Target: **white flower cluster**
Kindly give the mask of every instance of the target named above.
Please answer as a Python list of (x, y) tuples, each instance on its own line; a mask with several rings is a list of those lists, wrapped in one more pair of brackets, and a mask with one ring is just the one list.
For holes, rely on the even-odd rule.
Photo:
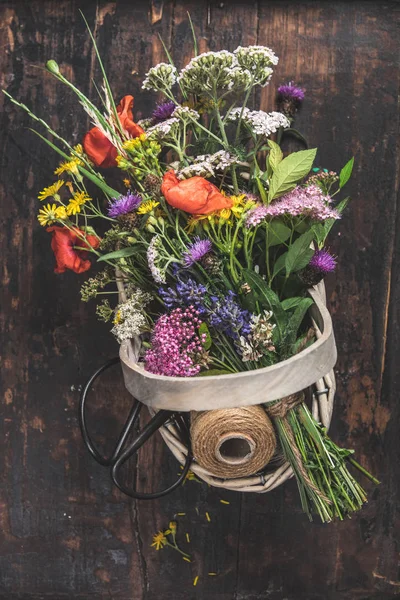
[(200, 119), (200, 115), (197, 111), (184, 106), (179, 105), (175, 109), (172, 114), (172, 118), (177, 118), (184, 122), (189, 123), (195, 120), (196, 121)]
[(237, 59), (234, 54), (225, 50), (215, 52), (206, 52), (192, 59), (184, 69), (180, 73), (178, 77), (178, 81), (182, 88), (187, 92), (201, 95), (208, 94), (213, 95), (216, 90), (223, 91), (227, 91), (235, 89), (246, 89), (250, 83), (251, 79), (251, 75), (249, 71), (241, 68)]
[(177, 81), (177, 69), (173, 65), (166, 63), (159, 63), (149, 70), (142, 85), (142, 89), (159, 91), (163, 92), (167, 91), (168, 92)]
[(115, 312), (114, 326), (111, 331), (120, 343), (124, 341), (132, 338), (141, 334), (149, 327), (145, 316), (142, 309), (153, 299), (151, 295), (137, 288), (127, 301), (118, 305)]
[[(242, 119), (245, 124), (257, 135), (269, 136), (271, 133), (275, 133), (280, 127), (286, 128), (290, 126), (290, 120), (282, 113), (274, 111), (270, 113), (261, 110), (257, 111), (252, 111), (246, 107), (243, 111)], [(228, 117), (228, 121), (235, 121), (240, 118), (242, 112), (242, 108), (235, 108), (230, 113)]]
[(156, 283), (166, 283), (166, 276), (165, 271), (160, 268), (158, 264), (160, 259), (160, 251), (161, 241), (158, 235), (155, 235), (152, 239), (147, 250), (147, 262), (153, 278)]
[(270, 352), (274, 352), (275, 348), (272, 341), (273, 332), (276, 326), (270, 322), (273, 315), (272, 311), (264, 311), (260, 315), (252, 315), (250, 326), (251, 331), (247, 338), (241, 335), (239, 342), (239, 350), (241, 353), (243, 362), (252, 361), (257, 361), (264, 355), (266, 351)]
[(237, 162), (237, 159), (228, 152), (224, 150), (221, 150), (213, 154), (205, 155), (200, 155), (195, 158), (192, 164), (181, 169), (178, 173), (178, 178), (181, 179), (189, 178), (197, 175), (205, 178), (214, 177), (217, 171), (224, 171), (233, 164)]
[(271, 67), (272, 66), (277, 64), (279, 59), (270, 48), (263, 46), (257, 46), (256, 45), (245, 47), (239, 46), (234, 52), (241, 67), (249, 71), (253, 78), (253, 85), (260, 85), (263, 87), (269, 83), (273, 71)]
[(145, 118), (137, 121), (137, 124), (145, 131), (149, 129), (147, 128), (150, 128), (152, 123), (152, 119), (150, 118)]
[(179, 119), (175, 117), (172, 117), (168, 119), (153, 126), (148, 128), (146, 131), (147, 136), (149, 137), (151, 136), (158, 140), (164, 140), (170, 137), (174, 137), (179, 127)]

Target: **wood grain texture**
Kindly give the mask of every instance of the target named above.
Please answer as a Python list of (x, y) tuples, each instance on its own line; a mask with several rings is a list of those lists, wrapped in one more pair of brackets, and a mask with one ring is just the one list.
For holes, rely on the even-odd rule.
[[(318, 164), (336, 169), (354, 153), (356, 157), (355, 175), (349, 187), (353, 200), (331, 249), (340, 257), (337, 272), (327, 283), (339, 351), (337, 400), (331, 433), (338, 442), (356, 448), (359, 461), (380, 475), (382, 483), (376, 490), (366, 482), (371, 497), (367, 507), (350, 521), (326, 526), (308, 523), (300, 508), (294, 481), (264, 496), (220, 492), (191, 481), (170, 496), (151, 503), (131, 501), (114, 490), (108, 476), (84, 451), (77, 422), (78, 389), (91, 371), (118, 351), (106, 328), (96, 321), (91, 305), (80, 304), (78, 292), (82, 278), (70, 273), (55, 277), (48, 237), (36, 222), (37, 192), (49, 182), (58, 159), (27, 129), (32, 124), (22, 112), (1, 97), (0, 164), (2, 286), (1, 293), (1, 370), (2, 398), (0, 428), (0, 598), (6, 600), (105, 600), (202, 599), (224, 600), (381, 600), (400, 597), (398, 562), (400, 454), (398, 440), (400, 370), (399, 366), (400, 218), (398, 209), (399, 131), (399, 2), (251, 0), (125, 1), (23, 0), (0, 2), (0, 84), (76, 144), (90, 124), (70, 93), (38, 67), (53, 57), (82, 90), (95, 99), (92, 77), (100, 79), (94, 53), (78, 9), (83, 9), (99, 45), (117, 99), (128, 92), (136, 96), (136, 116), (145, 116), (157, 99), (148, 92), (140, 93), (140, 82), (149, 65), (164, 59), (160, 33), (181, 67), (191, 56), (191, 35), (185, 12), (190, 11), (202, 51), (259, 42), (274, 48), (281, 60), (271, 85), (258, 94), (264, 108), (271, 108), (277, 84), (294, 79), (306, 87), (308, 96), (296, 124), (319, 149)], [(130, 405), (117, 367), (95, 387), (92, 410), (96, 417), (96, 437), (108, 447)], [(160, 488), (177, 477), (176, 463), (158, 437), (141, 451), (138, 469), (132, 464), (128, 474), (145, 490)], [(166, 526), (176, 512), (182, 512), (180, 536), (189, 531), (195, 562), (188, 564), (172, 551), (150, 549), (152, 533)], [(198, 586), (191, 585), (196, 574), (200, 576)]]

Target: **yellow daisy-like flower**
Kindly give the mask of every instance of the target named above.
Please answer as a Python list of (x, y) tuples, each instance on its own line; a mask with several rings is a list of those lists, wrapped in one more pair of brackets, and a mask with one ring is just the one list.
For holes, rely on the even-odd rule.
[(163, 548), (167, 543), (167, 539), (164, 532), (160, 531), (155, 535), (153, 537), (153, 542), (151, 546), (156, 548), (156, 550), (159, 550)]
[(65, 207), (63, 206), (58, 206), (56, 212), (57, 218), (63, 220), (67, 219), (68, 215)]
[(41, 209), (40, 209), (37, 217), (40, 225), (44, 226), (49, 225), (56, 221), (58, 217), (57, 215), (57, 211), (59, 207), (55, 204), (48, 204)]
[(81, 212), (81, 206), (85, 204), (88, 200), (92, 199), (84, 192), (76, 192), (73, 197), (70, 201), (66, 209), (68, 215), (75, 215)]
[(83, 155), (84, 151), (83, 153), (83, 148), (82, 144), (76, 144), (78, 145), (74, 146), (74, 150), (77, 154), (82, 155)]
[(45, 187), (38, 195), (39, 200), (44, 200), (50, 197), (55, 197), (59, 198), (58, 192), (63, 185), (65, 181), (59, 180), (55, 182), (55, 183), (48, 187)]
[(78, 166), (83, 164), (84, 163), (80, 160), (75, 158), (75, 159), (69, 161), (61, 162), (58, 168), (53, 172), (57, 175), (60, 175), (65, 172), (73, 173), (74, 175), (78, 175), (79, 173)]
[(255, 203), (247, 200), (245, 194), (238, 196), (231, 196), (230, 199), (232, 202), (232, 206), (229, 208), (225, 208), (218, 211), (218, 216), (224, 220), (228, 221), (233, 214), (236, 218), (240, 218), (247, 208), (245, 207), (249, 204), (248, 209)]
[(142, 202), (137, 210), (137, 213), (142, 215), (147, 214), (151, 212), (158, 206), (159, 206), (159, 202), (157, 202), (153, 200), (147, 200), (149, 201)]
[(185, 230), (189, 233), (193, 233), (197, 225), (201, 225), (206, 226), (207, 223), (217, 223), (218, 213), (216, 212), (205, 215), (193, 215), (188, 219), (187, 224)]

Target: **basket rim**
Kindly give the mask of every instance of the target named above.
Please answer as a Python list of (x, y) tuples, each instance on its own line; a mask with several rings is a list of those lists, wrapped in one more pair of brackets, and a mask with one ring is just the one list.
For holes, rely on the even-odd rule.
[[(318, 310), (321, 316), (324, 327), (321, 336), (312, 344), (297, 354), (289, 358), (267, 367), (234, 373), (207, 376), (207, 381), (211, 382), (224, 380), (228, 381), (233, 378), (238, 379), (254, 376), (254, 373), (262, 374), (267, 372), (272, 373), (291, 366), (300, 360), (317, 351), (326, 344), (329, 339), (333, 334), (333, 328), (330, 314), (323, 301), (323, 297), (318, 287), (308, 288), (308, 292), (313, 299)], [(200, 381), (204, 381), (204, 376), (192, 376), (189, 378), (159, 375), (146, 371), (140, 363), (132, 359), (132, 353), (136, 354), (134, 347), (138, 344), (136, 338), (132, 344), (132, 340), (126, 340), (121, 344), (120, 351), (120, 356), (121, 360), (129, 368), (140, 374), (147, 379), (162, 382), (167, 381), (169, 382), (174, 381), (184, 384), (188, 382)], [(325, 372), (327, 372), (335, 365), (336, 358), (334, 364)]]

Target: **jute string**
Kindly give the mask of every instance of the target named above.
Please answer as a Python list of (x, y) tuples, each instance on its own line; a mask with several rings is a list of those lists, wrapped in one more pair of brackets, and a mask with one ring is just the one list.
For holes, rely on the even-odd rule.
[(304, 466), (302, 456), (299, 450), (291, 427), (287, 417), (287, 413), (304, 402), (305, 397), (303, 391), (295, 394), (291, 395), (271, 404), (266, 409), (271, 418), (279, 418), (285, 430), (292, 452), (295, 457), (298, 469), (307, 484), (319, 497), (323, 498), (326, 502), (331, 503), (329, 499), (316, 487), (309, 477), (307, 471)]
[(212, 475), (223, 478), (233, 478), (250, 476), (262, 469), (271, 460), (276, 448), (276, 438), (272, 423), (265, 411), (260, 405), (240, 408), (224, 409), (191, 413), (191, 434), (193, 455), (199, 465), (208, 470)]

